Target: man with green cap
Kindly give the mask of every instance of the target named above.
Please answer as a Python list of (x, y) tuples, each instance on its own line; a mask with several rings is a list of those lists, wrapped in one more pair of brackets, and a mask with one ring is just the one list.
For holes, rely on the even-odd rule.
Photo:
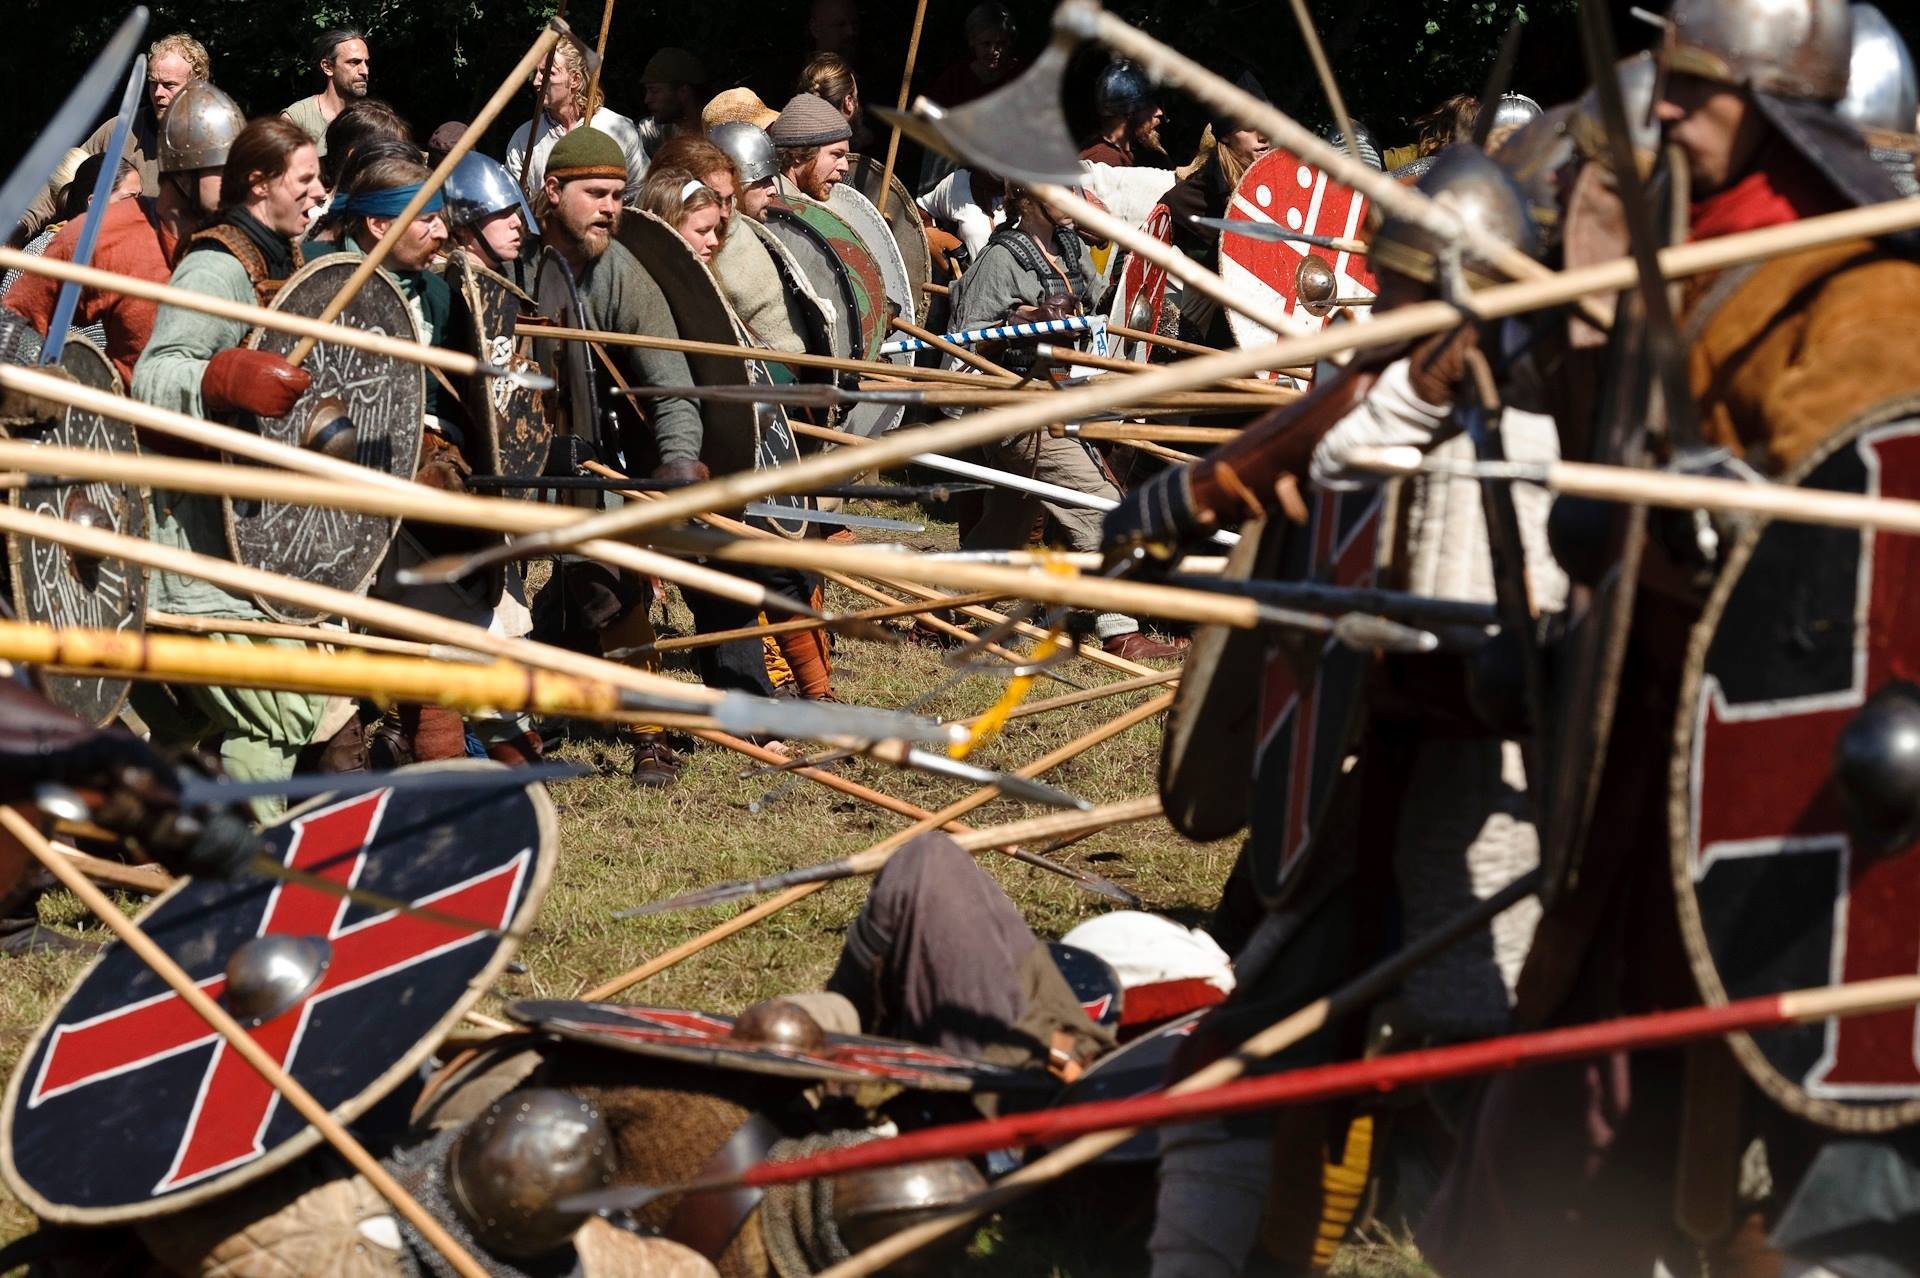
[(703, 136), (702, 109), (707, 100), (707, 72), (699, 57), (684, 48), (663, 47), (650, 57), (641, 74), (648, 116), (639, 123), (642, 142), (651, 157), (663, 143), (675, 136)]
[(790, 199), (796, 191), (823, 203), (848, 172), (851, 129), (845, 113), (817, 95), (802, 92), (793, 96), (766, 131), (777, 150), (780, 195)]

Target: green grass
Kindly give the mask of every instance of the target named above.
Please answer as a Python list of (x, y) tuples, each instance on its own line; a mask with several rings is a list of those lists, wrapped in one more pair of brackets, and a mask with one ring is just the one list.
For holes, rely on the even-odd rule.
[[(714, 746), (691, 749), (680, 784), (665, 790), (636, 790), (626, 781), (630, 750), (618, 741), (581, 731), (560, 747), (559, 757), (593, 762), (599, 772), (552, 788), (560, 815), (561, 851), (554, 882), (523, 953), (527, 974), (505, 977), (481, 1010), (521, 997), (571, 997), (690, 939), (744, 907), (740, 904), (620, 922), (611, 916), (624, 907), (714, 882), (760, 875), (855, 852), (906, 826), (906, 820), (804, 780), (756, 815), (748, 806), (784, 778), (742, 778), (753, 762)], [(963, 1271), (1005, 1278), (1143, 1273), (1152, 1192), (1149, 1178), (1088, 1172), (1075, 1184), (1015, 1208), (977, 1233)], [(729, 1011), (779, 993), (820, 988), (836, 959), (843, 931), (863, 900), (863, 881), (835, 885), (631, 989), (627, 1000)], [(1193, 923), (1212, 907), (1236, 849), (1233, 841), (1195, 847), (1153, 821), (1095, 835), (1054, 855), (1097, 872), (1138, 894), (1151, 907)], [(840, 640), (835, 680), (844, 700), (901, 707), (940, 683), (949, 672), (939, 651), (918, 643)], [(1049, 774), (1047, 780), (1098, 804), (1150, 794), (1160, 741), (1160, 722), (1150, 719)], [(28, 1037), (84, 966), (84, 956), (8, 958), (0, 988), (0, 1069), (11, 1071)], [(1015, 721), (975, 758), (985, 765), (1011, 770), (1158, 694), (1149, 690)], [(988, 853), (981, 862), (1017, 903), (1037, 933), (1051, 938), (1109, 907), (1101, 899), (1060, 878)], [(933, 810), (967, 793), (971, 787), (855, 760), (843, 775)], [(926, 707), (950, 718), (984, 710), (1003, 685), (977, 676)], [(41, 905), (42, 920), (98, 937), (74, 901), (55, 893)], [(32, 1228), (32, 1216), (0, 1189), (0, 1241)], [(1000, 800), (965, 818), (983, 826), (1035, 814), (1023, 806)], [(1059, 672), (1086, 686), (1122, 677), (1079, 660)], [(1417, 1269), (1368, 1261), (1348, 1274), (1412, 1275)], [(865, 602), (838, 587), (829, 589), (829, 610), (856, 610)], [(919, 543), (953, 545), (951, 528), (933, 525)], [(1034, 699), (1068, 690), (1042, 679)], [(667, 623), (686, 629), (687, 614), (676, 606)]]

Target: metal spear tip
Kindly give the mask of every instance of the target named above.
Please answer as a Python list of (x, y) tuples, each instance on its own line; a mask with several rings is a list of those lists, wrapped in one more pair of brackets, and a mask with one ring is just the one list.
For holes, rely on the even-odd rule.
[(92, 820), (92, 810), (85, 800), (70, 788), (46, 781), (37, 785), (33, 793), (35, 805), (49, 817), (58, 821), (87, 822)]
[(727, 693), (718, 704), (707, 708), (720, 728), (734, 735), (784, 737), (819, 740), (849, 739), (861, 741), (897, 740), (952, 745), (957, 725), (944, 724), (930, 718), (883, 709), (825, 701), (771, 699), (740, 693)]
[(399, 584), (405, 586), (452, 584), (497, 562), (504, 562), (516, 557), (510, 543), (504, 546), (484, 549), (470, 554), (456, 553), (437, 557), (413, 566), (400, 568), (396, 575)]
[(477, 370), (482, 377), (507, 381), (517, 388), (538, 391), (554, 390), (557, 384), (553, 378), (537, 371), (490, 363), (481, 363)]
[(1334, 620), (1332, 630), (1334, 637), (1345, 646), (1358, 651), (1378, 650), (1383, 652), (1416, 654), (1434, 652), (1440, 645), (1439, 637), (1430, 632), (1411, 627), (1372, 614), (1348, 613)]

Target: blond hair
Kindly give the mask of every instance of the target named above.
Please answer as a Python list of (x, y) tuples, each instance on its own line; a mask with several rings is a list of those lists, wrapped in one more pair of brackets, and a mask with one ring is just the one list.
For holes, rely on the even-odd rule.
[[(581, 51), (572, 41), (563, 39), (555, 45), (550, 56), (552, 75), (570, 77), (572, 84), (571, 95), (575, 107), (583, 119), (587, 118), (588, 77)], [(533, 71), (533, 82), (537, 89), (545, 84), (549, 62), (543, 61)]]
[[(678, 231), (685, 218), (708, 207), (724, 209), (722, 197), (698, 177), (684, 169), (659, 165), (650, 166), (642, 187), (640, 206), (661, 219)], [(723, 239), (726, 231), (724, 217), (717, 230)]]
[(206, 80), (211, 78), (210, 56), (204, 46), (189, 34), (178, 32), (162, 37), (150, 46), (148, 56), (149, 64), (161, 57), (170, 55), (180, 57), (188, 64), (191, 80)]

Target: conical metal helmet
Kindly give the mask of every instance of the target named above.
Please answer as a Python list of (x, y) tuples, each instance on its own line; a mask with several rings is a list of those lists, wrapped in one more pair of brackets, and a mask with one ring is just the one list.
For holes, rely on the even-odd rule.
[(1510, 128), (1522, 127), (1536, 119), (1543, 113), (1543, 109), (1537, 101), (1527, 95), (1515, 92), (1503, 93), (1494, 106), (1494, 117), (1489, 132)]
[(1148, 109), (1154, 102), (1153, 88), (1144, 72), (1132, 62), (1123, 59), (1113, 61), (1099, 73), (1095, 88), (1095, 111), (1102, 118), (1130, 118)]
[[(1463, 222), (1534, 257), (1539, 253), (1539, 234), (1528, 210), (1528, 198), (1502, 167), (1473, 145), (1460, 142), (1439, 153), (1416, 187)], [(1439, 263), (1448, 245), (1425, 228), (1398, 217), (1388, 217), (1370, 244), (1370, 262), (1427, 284), (1437, 284), (1440, 274)], [(1496, 283), (1502, 278), (1490, 265), (1469, 252), (1462, 256), (1462, 269), (1468, 283), (1478, 288)]]
[(1676, 0), (1670, 12), (1663, 61), (1668, 74), (1687, 74), (1779, 97), (1834, 103), (1846, 93), (1852, 45), (1852, 19), (1846, 0)]
[(762, 129), (744, 121), (718, 125), (709, 131), (708, 139), (731, 158), (738, 169), (742, 188), (775, 175), (777, 171), (775, 149), (769, 137)]
[(451, 227), (473, 227), (500, 211), (516, 207), (522, 212), (528, 233), (537, 234), (539, 227), (518, 185), (499, 162), (476, 151), (467, 154), (453, 169), (444, 183), (445, 217)]
[(164, 173), (201, 170), (223, 166), (232, 143), (247, 124), (245, 115), (231, 97), (207, 80), (196, 80), (183, 87), (174, 99), (161, 122), (157, 144), (159, 170)]
[[(1630, 140), (1643, 176), (1649, 172), (1659, 153), (1661, 142), (1661, 125), (1656, 115), (1654, 97), (1658, 87), (1659, 67), (1652, 53), (1644, 52), (1622, 60), (1617, 69), (1617, 79), (1628, 125)], [(1569, 123), (1571, 134), (1583, 157), (1600, 163), (1610, 170), (1613, 164), (1612, 146), (1597, 90), (1590, 87), (1577, 101), (1575, 112)]]
[(1838, 115), (1859, 127), (1905, 134), (1915, 131), (1916, 112), (1920, 112), (1920, 87), (1912, 52), (1881, 10), (1872, 4), (1852, 4), (1852, 44), (1847, 92), (1834, 109)]

